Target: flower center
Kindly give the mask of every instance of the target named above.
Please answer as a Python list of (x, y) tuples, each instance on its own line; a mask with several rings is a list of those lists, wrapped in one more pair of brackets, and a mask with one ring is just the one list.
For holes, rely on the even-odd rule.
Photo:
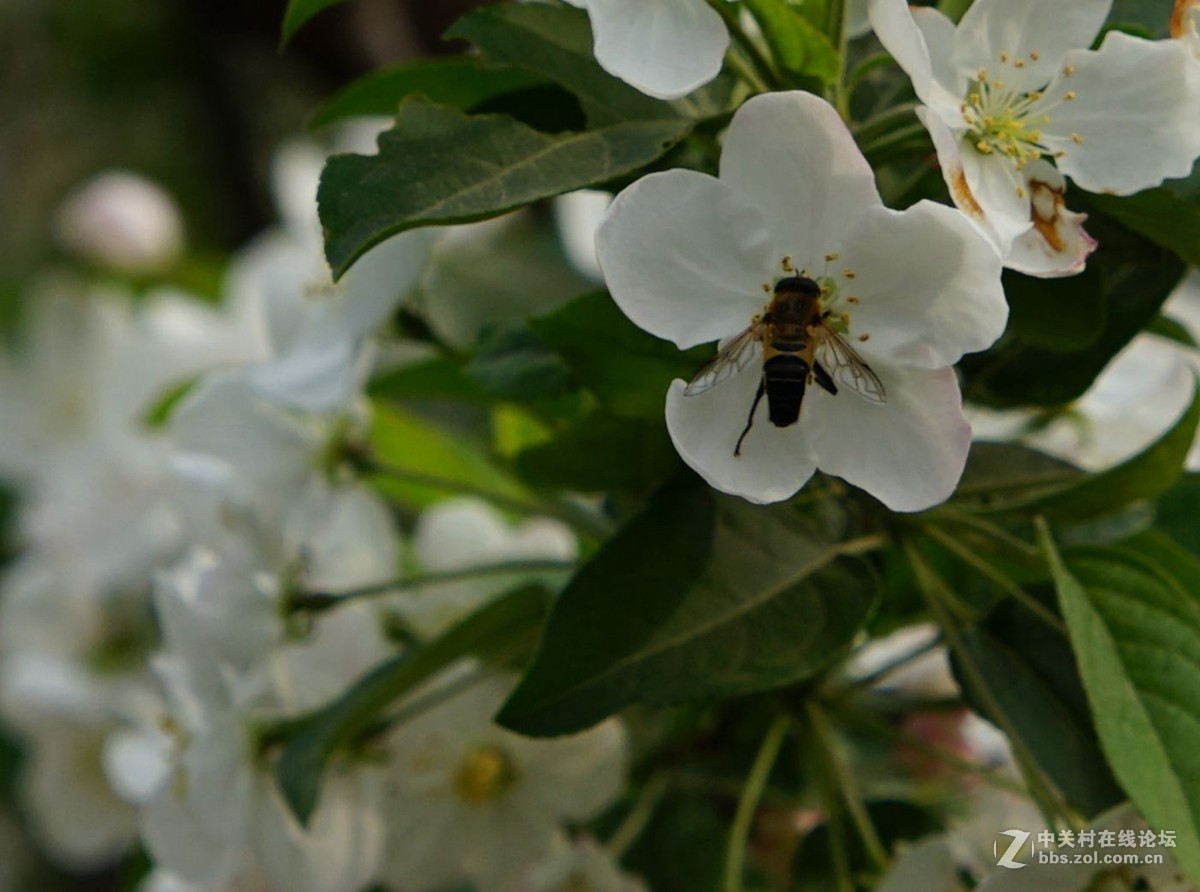
[(474, 749), (460, 763), (454, 779), (454, 789), (459, 798), (468, 804), (480, 804), (496, 800), (512, 787), (517, 777), (515, 768), (507, 755), (499, 747), (490, 746)]
[[(965, 99), (959, 107), (968, 129), (968, 136), (977, 151), (986, 155), (996, 154), (1011, 159), (1017, 170), (1021, 170), (1031, 161), (1044, 157), (1060, 158), (1067, 153), (1063, 150), (1053, 151), (1043, 143), (1043, 131), (1051, 122), (1051, 112), (1063, 102), (1075, 101), (1077, 95), (1074, 90), (1064, 89), (1053, 98), (1048, 98), (1044, 90), (1025, 91), (1007, 86), (1003, 76), (990, 76), (986, 68), (980, 68), (975, 78), (970, 81)], [(1022, 70), (1029, 63), (1023, 59), (1012, 59), (1008, 53), (1000, 52), (999, 59), (1002, 72), (1006, 66)], [(1062, 68), (1064, 78), (1070, 78), (1075, 69), (1069, 64)], [(1071, 133), (1071, 140), (1079, 145), (1084, 139), (1077, 133)], [(1032, 51), (1028, 61), (1036, 61), (1039, 55)], [(1009, 79), (1020, 81), (1024, 79), (1014, 73)]]
[[(860, 304), (860, 298), (848, 291), (857, 273), (848, 267), (832, 272), (830, 268), (839, 258), (839, 253), (833, 252), (824, 255), (823, 273), (816, 276), (806, 269), (796, 268), (790, 255), (785, 255), (779, 264), (784, 274), (773, 287), (770, 283), (762, 283), (762, 290), (769, 294), (775, 292), (780, 282), (798, 276), (811, 279), (818, 287), (820, 293), (816, 300), (820, 311), (822, 325), (844, 336), (849, 334), (851, 326), (851, 313), (854, 306)], [(866, 342), (869, 338), (869, 334), (858, 334), (858, 340)]]

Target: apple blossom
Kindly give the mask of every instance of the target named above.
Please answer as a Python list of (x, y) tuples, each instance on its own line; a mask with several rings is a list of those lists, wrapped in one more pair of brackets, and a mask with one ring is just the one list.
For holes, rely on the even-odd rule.
[[(578, 554), (574, 535), (560, 522), (545, 518), (532, 518), (515, 525), (509, 524), (501, 513), (487, 503), (473, 497), (459, 497), (438, 502), (425, 510), (418, 520), (412, 540), (412, 555), (420, 570), (431, 573), (446, 573), (502, 563), (541, 560), (569, 561)], [(391, 602), (405, 622), (424, 638), (436, 636), (489, 600), (518, 585), (539, 580), (546, 581), (547, 573), (509, 572), (494, 577), (449, 581), (397, 596)]]
[(712, 80), (719, 73), (729, 42), (729, 35), (720, 15), (703, 0), (567, 0), (570, 4), (587, 10), (591, 21), (596, 60), (605, 70), (647, 94), (662, 99), (678, 98)]
[(177, 260), (183, 250), (183, 222), (179, 211), (169, 194), (159, 185), (130, 171), (110, 170), (97, 175), (78, 188), (63, 204), (57, 215), (58, 237), (65, 247), (96, 264), (126, 272), (141, 273), (161, 270)]
[(1087, 49), (1106, 19), (1112, 0), (1078, 0), (1067, 5), (1028, 0), (976, 0), (957, 26), (932, 7), (910, 8), (905, 0), (870, 0), (869, 13), (876, 35), (910, 77), (922, 105), (917, 113), (933, 138), (942, 172), (955, 203), (994, 240), (1009, 267), (1036, 276), (1070, 275), (1082, 269), (1095, 243), (1082, 228), (1084, 217), (1064, 208), (1065, 176), (1087, 191), (1127, 195), (1189, 173), (1200, 151), (1200, 76), (1179, 41), (1150, 41), (1112, 30), (1097, 50)]
[(739, 108), (726, 135), (719, 180), (693, 171), (674, 170), (645, 177), (618, 195), (597, 238), (599, 258), (611, 293), (625, 314), (648, 332), (674, 341), (680, 348), (736, 336), (764, 313), (765, 292), (792, 269), (821, 282), (820, 306), (886, 388), (886, 402), (866, 399), (844, 382), (837, 395), (810, 386), (797, 424), (773, 428), (761, 417), (745, 439), (739, 456), (734, 451), (762, 376), (761, 363), (747, 362), (724, 382), (691, 396), (677, 379), (667, 393), (667, 429), (682, 457), (715, 488), (758, 502), (780, 501), (795, 493), (818, 468), (864, 489), (895, 510), (917, 511), (947, 499), (962, 472), (970, 440), (953, 365), (964, 352), (985, 349), (1002, 333), (1007, 317), (997, 252), (959, 212), (926, 201), (900, 213), (883, 207), (870, 168), (834, 109), (817, 97), (797, 92), (757, 96)]
[(646, 885), (639, 879), (621, 872), (615, 858), (594, 840), (586, 837), (570, 842), (562, 841), (557, 844), (553, 853), (531, 868), (508, 892), (646, 892)]
[(614, 718), (576, 735), (549, 740), (525, 738), (500, 728), (490, 720), (513, 686), (514, 678), (493, 673), (397, 727), (388, 742), (391, 770), (385, 810), (389, 841), (381, 877), (386, 884), (412, 892), (432, 892), (469, 879), (479, 892), (509, 892), (527, 870), (565, 845), (559, 822), (588, 819), (615, 800), (624, 783), (628, 753), (623, 726)]

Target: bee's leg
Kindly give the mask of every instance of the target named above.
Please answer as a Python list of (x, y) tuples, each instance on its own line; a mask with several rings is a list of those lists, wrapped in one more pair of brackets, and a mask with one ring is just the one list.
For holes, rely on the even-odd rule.
[(765, 375), (760, 381), (756, 394), (749, 412), (746, 424), (737, 441), (734, 452), (734, 457), (739, 457), (742, 443), (752, 427), (755, 412), (759, 403), (765, 392)]
[(820, 362), (815, 362), (813, 370), (816, 382), (831, 395), (837, 395), (838, 389), (832, 377)]

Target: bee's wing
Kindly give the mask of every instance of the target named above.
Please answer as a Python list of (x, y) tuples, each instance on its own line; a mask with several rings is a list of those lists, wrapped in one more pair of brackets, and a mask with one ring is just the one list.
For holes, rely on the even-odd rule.
[(722, 345), (714, 358), (701, 369), (684, 390), (684, 395), (693, 396), (702, 393), (727, 380), (740, 371), (761, 354), (760, 326), (755, 323)]
[(826, 369), (836, 382), (853, 390), (866, 399), (881, 404), (886, 402), (886, 390), (878, 376), (861, 358), (850, 344), (837, 332), (826, 327), (822, 332), (815, 350), (815, 357)]

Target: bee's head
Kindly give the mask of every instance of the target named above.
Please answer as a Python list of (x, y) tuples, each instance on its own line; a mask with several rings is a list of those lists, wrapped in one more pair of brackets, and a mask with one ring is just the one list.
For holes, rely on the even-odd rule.
[(802, 275), (793, 275), (779, 280), (774, 287), (776, 297), (788, 294), (792, 294), (815, 298), (819, 298), (821, 294), (820, 286), (815, 280)]

